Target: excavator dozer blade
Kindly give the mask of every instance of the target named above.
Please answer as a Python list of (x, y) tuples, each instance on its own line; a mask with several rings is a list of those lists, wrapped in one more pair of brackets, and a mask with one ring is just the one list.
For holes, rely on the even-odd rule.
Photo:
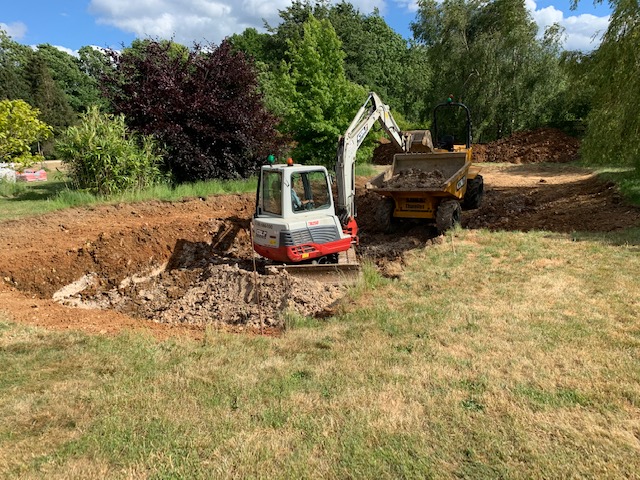
[(323, 283), (340, 284), (351, 284), (356, 283), (361, 276), (361, 269), (360, 265), (357, 261), (354, 249), (352, 247), (349, 251), (339, 253), (339, 263), (323, 264), (301, 264), (271, 265), (266, 268), (267, 274), (277, 274), (283, 270), (295, 277), (315, 280)]

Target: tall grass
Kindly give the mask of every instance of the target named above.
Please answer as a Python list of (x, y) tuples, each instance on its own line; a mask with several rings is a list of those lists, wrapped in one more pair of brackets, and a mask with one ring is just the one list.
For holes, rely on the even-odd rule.
[(611, 167), (606, 168), (600, 168), (596, 171), (604, 178), (615, 183), (619, 189), (620, 193), (630, 202), (636, 205), (640, 205), (640, 170), (631, 168), (625, 168), (621, 167), (617, 168)]
[(20, 217), (45, 213), (51, 211), (74, 207), (101, 204), (144, 201), (157, 199), (167, 201), (175, 201), (185, 198), (205, 198), (211, 195), (254, 192), (257, 187), (257, 180), (253, 178), (246, 180), (218, 180), (202, 181), (174, 186), (167, 184), (159, 184), (140, 190), (132, 190), (108, 196), (96, 195), (85, 190), (79, 190), (71, 189), (63, 174), (54, 173), (48, 182), (29, 184), (0, 184), (0, 221)]
[(180, 338), (158, 341), (149, 336), (127, 333), (115, 337), (89, 336), (76, 332), (54, 333), (22, 326), (0, 319), (0, 476), (7, 478), (487, 478), (635, 478), (640, 469), (638, 412), (640, 408), (640, 331), (638, 324), (640, 259), (636, 245), (550, 234), (459, 231), (441, 245), (418, 249), (408, 256), (403, 278), (387, 281), (370, 271), (337, 316), (325, 320), (296, 318), (281, 337), (242, 336), (209, 330), (202, 341)]

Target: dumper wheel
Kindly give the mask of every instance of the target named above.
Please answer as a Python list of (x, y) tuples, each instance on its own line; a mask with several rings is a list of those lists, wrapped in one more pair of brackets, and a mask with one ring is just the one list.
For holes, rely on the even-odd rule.
[(461, 208), (460, 203), (456, 200), (446, 200), (441, 202), (437, 209), (436, 216), (436, 226), (439, 233), (443, 233), (451, 229), (460, 224), (461, 212)]
[(391, 231), (393, 212), (395, 208), (395, 203), (393, 199), (389, 198), (382, 198), (376, 209), (375, 215), (375, 219), (377, 224), (380, 231), (387, 233)]
[(462, 208), (465, 210), (470, 210), (479, 208), (484, 194), (483, 178), (481, 175), (477, 175), (474, 179), (469, 180), (467, 183), (467, 188), (462, 204)]

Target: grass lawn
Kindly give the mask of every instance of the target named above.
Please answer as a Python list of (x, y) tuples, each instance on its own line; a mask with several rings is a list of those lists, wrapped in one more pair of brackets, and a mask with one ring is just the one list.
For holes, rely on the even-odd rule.
[(367, 478), (637, 478), (640, 465), (640, 239), (638, 230), (615, 236), (571, 236), (537, 232), (525, 233), (458, 231), (441, 244), (412, 252), (401, 280), (386, 280), (370, 267), (337, 316), (324, 320), (292, 318), (284, 335), (276, 338), (208, 332), (203, 342), (180, 338), (160, 342), (149, 336), (128, 334), (112, 337), (44, 331), (0, 320), (0, 478)]

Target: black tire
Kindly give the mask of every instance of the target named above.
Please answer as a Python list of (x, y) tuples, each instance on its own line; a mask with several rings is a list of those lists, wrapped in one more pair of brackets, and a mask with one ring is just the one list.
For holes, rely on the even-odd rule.
[(470, 210), (479, 208), (481, 204), (484, 192), (483, 179), (482, 175), (477, 175), (474, 179), (468, 180), (467, 185), (467, 189), (463, 199), (462, 206), (463, 210)]
[(461, 204), (456, 200), (444, 200), (439, 205), (436, 212), (436, 226), (439, 233), (441, 234), (451, 229), (460, 224), (461, 214)]
[(375, 219), (377, 224), (380, 231), (387, 233), (391, 231), (392, 220), (393, 216), (393, 212), (395, 209), (395, 203), (393, 199), (389, 198), (382, 198), (376, 209), (375, 215)]

